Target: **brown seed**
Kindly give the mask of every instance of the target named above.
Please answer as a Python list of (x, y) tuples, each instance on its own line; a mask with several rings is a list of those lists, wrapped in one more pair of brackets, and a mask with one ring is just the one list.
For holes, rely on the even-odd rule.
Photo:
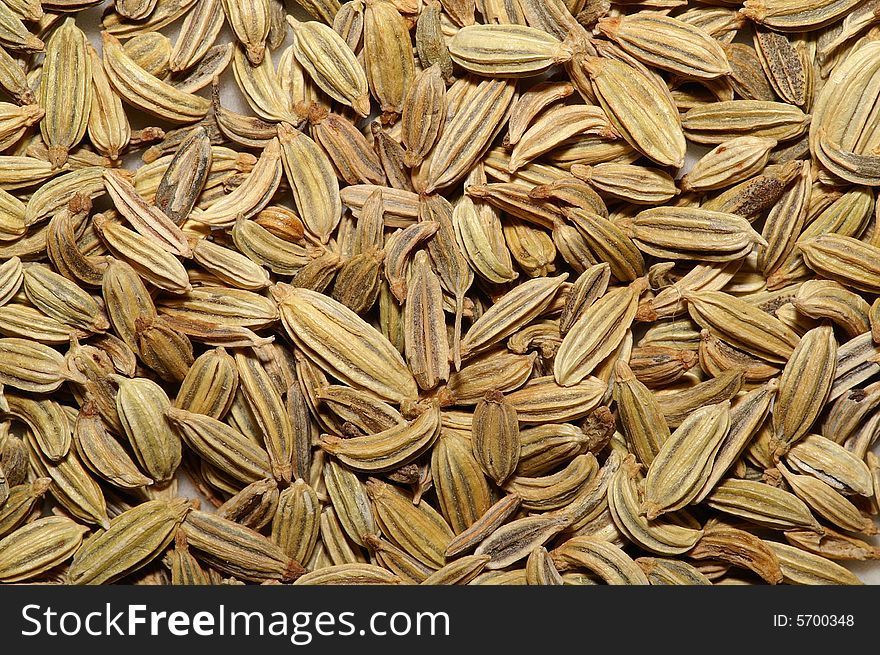
[(519, 459), (520, 449), (519, 429), (516, 409), (505, 398), (500, 391), (489, 392), (477, 405), (474, 411), (473, 434), (473, 443), (474, 453), (483, 471), (500, 486), (515, 470)]

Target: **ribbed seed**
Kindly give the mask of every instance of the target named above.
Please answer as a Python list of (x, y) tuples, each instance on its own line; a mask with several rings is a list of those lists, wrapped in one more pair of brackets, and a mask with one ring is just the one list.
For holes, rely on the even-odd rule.
[(181, 527), (194, 554), (214, 568), (243, 580), (258, 582), (273, 580), (293, 581), (305, 572), (300, 564), (286, 555), (279, 547), (260, 534), (248, 528), (209, 513), (193, 510), (186, 517)]
[(394, 585), (404, 583), (399, 577), (386, 569), (375, 565), (359, 563), (351, 563), (323, 567), (305, 574), (294, 582), (295, 585), (369, 585), (373, 584), (382, 585)]
[(567, 298), (559, 320), (559, 326), (560, 334), (564, 337), (576, 322), (599, 298), (605, 294), (610, 277), (610, 266), (604, 262), (586, 268), (572, 285)]
[(550, 108), (536, 118), (513, 148), (507, 166), (508, 172), (513, 173), (541, 155), (564, 143), (574, 136), (594, 134), (606, 138), (618, 137), (617, 133), (600, 108), (589, 105), (559, 105)]
[[(30, 455), (31, 465), (36, 473), (42, 478), (51, 478), (52, 484), (50, 488), (52, 497), (75, 518), (90, 524), (107, 527), (108, 521), (106, 501), (101, 488), (88, 473), (77, 458), (76, 453), (72, 450), (62, 459), (54, 463), (44, 456), (41, 450), (34, 442), (33, 437), (29, 434), (26, 439)], [(43, 494), (36, 482), (32, 493)], [(11, 489), (7, 504), (11, 502), (15, 489)]]
[(149, 73), (160, 78), (165, 77), (168, 71), (168, 61), (170, 50), (170, 40), (165, 35), (156, 32), (139, 34), (126, 41), (123, 47), (124, 51), (136, 64)]
[(187, 336), (173, 328), (164, 318), (160, 317), (148, 325), (140, 323), (136, 325), (136, 334), (138, 342), (138, 354), (145, 365), (152, 369), (163, 381), (178, 382), (184, 378), (193, 362), (193, 349), (192, 344)]
[(417, 505), (413, 504), (412, 500), (392, 486), (371, 477), (366, 484), (367, 492), (375, 508), (377, 520), (385, 535), (414, 558), (431, 568), (438, 569), (445, 563), (444, 553), (454, 534), (441, 515), (423, 500)]
[(620, 287), (608, 292), (588, 309), (569, 330), (563, 339), (554, 361), (554, 376), (559, 384), (568, 386), (578, 383), (591, 374), (599, 363), (609, 355), (618, 347), (634, 319), (638, 305), (638, 298), (645, 286), (644, 281), (637, 281), (626, 287)]
[(415, 38), (416, 49), (422, 69), (426, 69), (435, 63), (439, 65), (445, 81), (452, 81), (453, 63), (445, 43), (445, 37), (442, 30), (441, 17), (441, 4), (435, 0), (431, 0), (422, 7), (416, 23)]
[(62, 460), (70, 450), (72, 435), (72, 427), (69, 423), (63, 406), (49, 398), (32, 398), (9, 393), (4, 396), (7, 407), (5, 411), (25, 423), (30, 427), (35, 441), (44, 455), (51, 461), (56, 462)]
[(394, 544), (376, 535), (367, 535), (366, 539), (367, 545), (378, 563), (396, 575), (406, 583), (413, 584), (419, 584), (434, 571)]
[(105, 331), (109, 326), (109, 322), (95, 299), (73, 282), (44, 266), (37, 265), (24, 268), (23, 287), (29, 301), (37, 308), (49, 316), (63, 323), (92, 332)]
[[(388, 236), (384, 248), (385, 255), (384, 262), (384, 274), (391, 292), (399, 303), (405, 302), (408, 291), (408, 269), (414, 250), (438, 231), (440, 227), (439, 223), (434, 221), (424, 221), (409, 226)], [(379, 192), (371, 194), (370, 205), (374, 201), (381, 201), (381, 196), (373, 195)]]
[(508, 123), (508, 132), (507, 141), (509, 145), (515, 146), (537, 115), (554, 102), (565, 99), (573, 93), (574, 89), (572, 85), (566, 82), (543, 82), (536, 85), (523, 93), (517, 100), (512, 110), (510, 119)]
[(766, 541), (767, 545), (778, 558), (784, 581), (790, 584), (819, 584), (854, 585), (863, 584), (857, 576), (845, 568), (825, 558), (786, 544), (776, 542)]
[(877, 559), (880, 555), (880, 550), (867, 542), (833, 530), (826, 526), (823, 534), (800, 530), (792, 530), (784, 532), (784, 537), (791, 545), (814, 554), (833, 560), (848, 560), (861, 561)]
[(772, 29), (783, 31), (798, 31), (804, 28), (817, 28), (830, 22), (849, 11), (858, 4), (852, 0), (815, 0), (805, 3), (793, 2), (789, 0), (776, 0), (758, 3), (752, 0), (744, 4), (744, 15)]
[(371, 93), (378, 103), (383, 114), (383, 120), (397, 117), (401, 113), (406, 95), (413, 78), (415, 65), (412, 45), (407, 23), (393, 3), (382, 0), (366, 3), (363, 27), (363, 54), (366, 74)]
[(503, 394), (497, 391), (488, 393), (484, 399), (477, 404), (474, 411), (472, 443), (476, 459), (485, 473), (499, 485), (511, 476), (516, 468), (519, 458), (520, 445), (518, 419), (515, 407), (504, 398)]
[(846, 289), (837, 282), (822, 280), (811, 280), (801, 284), (792, 302), (799, 313), (815, 319), (827, 318), (842, 328), (851, 339), (870, 330), (869, 318), (870, 306), (861, 296)]
[(803, 106), (806, 102), (806, 80), (803, 64), (794, 47), (784, 34), (764, 29), (756, 29), (754, 36), (754, 43), (756, 52), (769, 81), (780, 98), (793, 105)]
[(586, 568), (600, 577), (608, 584), (617, 585), (649, 585), (648, 579), (636, 563), (617, 546), (607, 542), (585, 536), (571, 538), (553, 551), (551, 555), (558, 568), (560, 564)]
[(513, 260), (525, 272), (528, 277), (546, 276), (555, 271), (556, 267), (555, 262), (557, 254), (555, 244), (548, 233), (539, 227), (519, 218), (510, 217), (502, 226), (502, 232)]
[(280, 275), (294, 275), (312, 260), (305, 247), (285, 240), (275, 235), (256, 221), (238, 218), (233, 227), (231, 233), (234, 244), (246, 257)]
[(446, 119), (446, 91), (439, 64), (434, 64), (415, 77), (402, 107), (401, 124), (401, 142), (406, 147), (405, 162), (408, 167), (418, 166), (431, 150), (440, 134)]
[(165, 412), (170, 408), (170, 402), (164, 390), (156, 383), (145, 378), (128, 379), (117, 375), (115, 379), (119, 388), (116, 398), (116, 405), (120, 420), (130, 443), (140, 464), (149, 476), (158, 482), (164, 482), (170, 480), (181, 462), (182, 452), (180, 439), (172, 429)]
[(806, 220), (812, 189), (810, 182), (811, 165), (805, 162), (801, 165), (801, 169), (794, 182), (771, 209), (765, 221), (761, 236), (767, 241), (766, 245), (760, 244), (758, 248), (758, 268), (768, 276), (790, 257)]
[(14, 256), (8, 259), (0, 265), (0, 305), (4, 305), (10, 301), (20, 288), (23, 281), (23, 269), (20, 257)]
[(771, 362), (786, 362), (799, 342), (798, 335), (776, 318), (741, 299), (719, 291), (700, 291), (698, 292), (685, 292), (689, 312), (694, 320), (703, 327), (717, 333), (721, 337), (733, 345)]
[(0, 383), (20, 390), (39, 393), (55, 391), (65, 381), (64, 358), (57, 350), (29, 339), (9, 337), (0, 339)]
[(170, 570), (171, 585), (203, 585), (212, 584), (214, 577), (202, 567), (198, 560), (190, 553), (184, 532), (178, 529), (175, 533), (174, 540), (175, 546), (167, 555), (164, 561)]
[(807, 266), (824, 276), (835, 280), (846, 286), (870, 293), (880, 292), (880, 285), (876, 281), (880, 272), (877, 265), (880, 249), (872, 245), (851, 237), (834, 234), (826, 234), (812, 239), (800, 241), (798, 245)]
[(135, 352), (138, 348), (136, 333), (136, 322), (139, 317), (149, 324), (157, 317), (155, 305), (144, 283), (132, 266), (115, 258), (109, 264), (102, 281), (102, 294), (109, 319), (116, 334)]
[(250, 483), (268, 477), (271, 473), (269, 457), (265, 450), (232, 427), (212, 417), (174, 407), (166, 410), (165, 415), (175, 431), (185, 443), (207, 461), (231, 477), (245, 483)]
[(489, 559), (489, 555), (471, 555), (462, 557), (442, 567), (419, 583), (423, 585), (463, 585), (467, 584), (483, 571)]
[(674, 18), (660, 15), (643, 15), (638, 13), (634, 15), (600, 19), (597, 26), (601, 33), (616, 42), (626, 51), (642, 61), (688, 78), (712, 79), (730, 72), (727, 58), (720, 44), (702, 29)]
[(750, 521), (759, 525), (773, 529), (782, 530), (804, 528), (821, 533), (821, 528), (805, 503), (793, 494), (773, 486), (756, 481), (735, 479), (731, 478), (719, 483), (705, 499), (706, 504), (712, 508)]
[(785, 457), (786, 463), (798, 472), (816, 477), (824, 481), (841, 493), (848, 495), (856, 494), (868, 497), (873, 495), (873, 484), (870, 470), (864, 462), (848, 450), (831, 440), (816, 434), (812, 434), (805, 437), (792, 447)]
[(666, 558), (640, 557), (635, 560), (636, 564), (640, 566), (648, 578), (651, 585), (709, 585), (713, 583), (702, 573), (692, 565), (680, 560)]
[(6, 336), (27, 338), (45, 344), (65, 344), (69, 342), (71, 336), (76, 330), (30, 306), (16, 303), (10, 303), (0, 308), (0, 333)]
[(809, 330), (801, 339), (783, 370), (774, 407), (773, 422), (775, 437), (772, 445), (773, 451), (779, 455), (808, 432), (824, 406), (834, 380), (837, 361), (837, 343), (830, 325)]
[(47, 113), (40, 123), (41, 134), (49, 148), (49, 159), (58, 169), (66, 163), (68, 150), (78, 144), (86, 132), (92, 100), (92, 61), (87, 52), (85, 34), (76, 26), (73, 18), (67, 18), (47, 42), (41, 77), (40, 104)]
[(697, 496), (708, 478), (716, 455), (728, 431), (730, 424), (730, 414), (729, 401), (696, 410), (672, 433), (650, 465), (646, 477), (644, 509), (649, 520), (655, 518), (661, 514), (685, 507)]
[(617, 405), (621, 423), (629, 443), (629, 447), (643, 465), (649, 466), (671, 433), (661, 408), (648, 388), (635, 378), (629, 366), (623, 362), (618, 362), (615, 367), (614, 397)]
[(492, 504), (488, 484), (467, 440), (453, 433), (442, 433), (432, 452), (431, 463), (431, 471), (441, 511), (456, 534), (462, 534), (488, 512)]
[(70, 202), (67, 207), (57, 211), (50, 221), (47, 230), (46, 250), (53, 265), (64, 277), (90, 287), (100, 286), (103, 280), (103, 275), (109, 263), (107, 257), (87, 255), (77, 241), (75, 229), (80, 220), (85, 218), (91, 208), (91, 202), (84, 196), (77, 195)]
[(617, 224), (598, 214), (580, 209), (571, 209), (567, 214), (567, 218), (571, 221), (587, 242), (588, 247), (598, 259), (609, 264), (612, 276), (622, 282), (631, 282), (645, 273), (645, 264), (643, 256), (635, 244)]
[(734, 566), (752, 571), (770, 584), (780, 584), (783, 580), (783, 575), (778, 558), (764, 541), (748, 532), (721, 524), (707, 527), (701, 539), (688, 554), (692, 559), (728, 562)]
[(231, 405), (235, 390), (238, 386), (238, 372), (233, 358), (221, 348), (206, 351), (196, 359), (183, 380), (174, 403), (178, 408), (210, 416), (216, 419), (222, 419)]
[(586, 166), (579, 164), (572, 164), (570, 171), (574, 176), (591, 184), (601, 195), (612, 198), (626, 199), (638, 204), (655, 204), (668, 201), (675, 197), (679, 192), (672, 177), (664, 171), (654, 168), (609, 162)]
[(292, 474), (292, 465), (294, 454), (294, 427), (287, 412), (282, 398), (265, 369), (256, 358), (242, 351), (234, 353), (240, 387), (263, 435), (263, 440), (270, 459), (273, 474), (279, 482), (290, 482)]
[(21, 582), (39, 577), (70, 558), (79, 547), (88, 528), (78, 524), (68, 518), (59, 516), (38, 519), (13, 532), (0, 541), (0, 581), (7, 583)]
[(490, 507), (467, 528), (458, 534), (449, 544), (446, 551), (446, 558), (452, 558), (475, 547), (484, 539), (504, 523), (510, 516), (516, 512), (520, 505), (520, 499), (514, 494), (508, 494)]
[(683, 164), (686, 146), (679, 117), (669, 97), (657, 92), (655, 84), (636, 69), (624, 63), (610, 59), (588, 58), (585, 65), (598, 100), (614, 127), (630, 145), (660, 165), (679, 167)]
[(521, 449), (516, 474), (526, 476), (537, 476), (555, 470), (559, 465), (588, 450), (593, 451), (598, 445), (585, 430), (573, 424), (557, 423), (558, 424), (538, 425), (521, 429), (520, 434)]
[(328, 458), (323, 467), (323, 480), (339, 523), (351, 540), (357, 544), (366, 545), (365, 539), (366, 535), (377, 533), (377, 526), (366, 488), (361, 480), (355, 473), (332, 458)]
[(447, 118), (444, 129), (429, 158), (421, 167), (427, 171), (424, 190), (427, 194), (448, 186), (466, 174), (503, 126), (515, 91), (515, 86), (507, 80), (486, 80), (478, 83), (474, 80), (468, 82), (465, 98), (459, 107)]
[(733, 401), (730, 414), (730, 428), (715, 457), (709, 477), (694, 502), (698, 503), (705, 499), (733, 466), (764, 424), (777, 390), (777, 383), (772, 381), (743, 395)]
[(494, 344), (510, 335), (529, 322), (546, 309), (568, 275), (553, 277), (544, 277), (536, 278), (516, 287), (503, 296), (484, 313), (471, 327), (462, 339), (461, 348), (463, 358)]
[(562, 516), (536, 515), (528, 517), (517, 519), (498, 528), (482, 541), (477, 547), (474, 554), (490, 556), (490, 561), (486, 564), (486, 568), (492, 570), (505, 568), (514, 563), (527, 557), (534, 549), (543, 545), (564, 529), (568, 518)]
[(269, 477), (251, 483), (238, 491), (219, 506), (216, 513), (221, 517), (258, 531), (267, 526), (272, 519), (278, 503), (279, 491), (277, 483), (273, 478)]
[(681, 259), (696, 259), (702, 261), (724, 261), (746, 257), (754, 245), (764, 240), (753, 230), (745, 219), (738, 215), (695, 208), (657, 207), (642, 211), (624, 225), (628, 235), (643, 252), (659, 257)]
[(418, 252), (410, 268), (409, 288), (404, 309), (405, 323), (405, 351), (407, 363), (421, 389), (432, 389), (439, 383), (448, 379), (450, 354), (447, 341), (440, 280), (430, 266), (428, 253)]
[(199, 7), (200, 11), (189, 12), (185, 17), (169, 58), (169, 69), (173, 72), (180, 72), (190, 69), (200, 60), (215, 41), (224, 23), (224, 13), (220, 0), (210, 0)]
[(192, 288), (184, 266), (177, 257), (163, 248), (153, 240), (123, 226), (102, 215), (94, 215), (93, 223), (98, 232), (113, 253), (136, 270), (139, 275), (156, 286), (172, 293), (184, 293)]
[(204, 117), (210, 109), (210, 101), (199, 96), (180, 91), (146, 71), (127, 55), (117, 38), (108, 32), (103, 32), (103, 53), (104, 67), (111, 84), (124, 101), (154, 116), (176, 123), (188, 123), (196, 121)]
[(5, 46), (0, 53), (0, 85), (10, 93), (19, 102), (26, 105), (31, 105), (36, 103), (36, 99), (34, 91), (29, 86), (24, 71), (17, 61), (7, 51)]
[(370, 393), (342, 385), (327, 385), (315, 391), (313, 395), (316, 401), (320, 401), (326, 408), (344, 422), (352, 425), (366, 434), (377, 433), (407, 422), (401, 414), (393, 407)]
[(94, 404), (86, 404), (80, 411), (75, 423), (73, 434), (78, 454), (82, 457), (84, 464), (102, 478), (114, 485), (126, 489), (134, 489), (152, 484), (153, 480), (142, 473), (121, 444), (110, 434)]
[(748, 178), (760, 172), (767, 163), (771, 151), (777, 144), (777, 139), (746, 135), (733, 138), (717, 146), (701, 158), (680, 182), (684, 191), (711, 190), (725, 187)]
[(255, 215), (269, 203), (280, 183), (282, 175), (282, 151), (279, 141), (274, 138), (267, 143), (254, 167), (242, 184), (226, 195), (217, 200), (201, 212), (191, 215), (193, 220), (215, 227), (228, 227), (234, 224), (237, 219), (248, 219)]
[(577, 383), (567, 387), (558, 384), (552, 375), (533, 378), (519, 389), (507, 394), (506, 399), (516, 409), (518, 420), (522, 423), (564, 422), (584, 417), (600, 404), (607, 390), (607, 383), (595, 376), (589, 376)]
[(679, 427), (691, 412), (708, 404), (714, 404), (732, 399), (739, 392), (743, 385), (744, 375), (742, 370), (734, 368), (720, 373), (715, 377), (694, 385), (675, 394), (658, 394), (658, 403), (668, 425), (672, 428)]
[(532, 551), (527, 560), (526, 567), (526, 572), (527, 584), (532, 585), (562, 585), (564, 582), (545, 547), (541, 546)]
[(259, 66), (263, 59), (270, 23), (269, 6), (269, 0), (258, 0), (248, 4), (235, 0), (223, 0), (222, 4), (224, 12), (238, 40), (244, 45), (249, 61), (255, 66)]
[(434, 408), (425, 412), (409, 423), (402, 423), (375, 434), (359, 437), (344, 438), (331, 435), (323, 435), (319, 443), (324, 451), (337, 457), (342, 463), (355, 470), (367, 472), (378, 472), (393, 469), (406, 464), (430, 448), (439, 433), (440, 423), (440, 408)]
[(293, 29), (294, 41), (293, 45), (295, 56), (309, 74), (313, 81), (326, 93), (334, 99), (353, 108), (360, 116), (367, 116), (370, 110), (369, 89), (365, 72), (346, 42), (330, 27), (317, 21), (299, 22), (289, 15), (287, 19)]
[(532, 373), (536, 354), (517, 354), (504, 351), (491, 350), (478, 357), (474, 358), (459, 370), (450, 374), (448, 382), (441, 392), (442, 396), (447, 397), (450, 404), (461, 405), (476, 405), (489, 391), (496, 390), (507, 392), (520, 387), (526, 382)]
[(717, 144), (747, 133), (751, 136), (771, 138), (781, 141), (793, 139), (805, 133), (809, 125), (809, 116), (796, 106), (779, 102), (760, 100), (728, 100), (695, 107), (687, 111), (682, 118), (682, 126), (689, 140), (698, 143)]
[(156, 207), (148, 204), (137, 192), (134, 186), (112, 170), (106, 170), (103, 177), (105, 186), (118, 211), (135, 229), (141, 235), (154, 241), (170, 253), (186, 257), (193, 255), (191, 249), (182, 230), (165, 214)]
[(210, 137), (204, 128), (198, 127), (193, 129), (178, 147), (159, 183), (155, 196), (155, 204), (174, 224), (181, 225), (190, 214), (205, 184), (211, 168), (213, 154), (210, 145)]
[(0, 538), (12, 532), (26, 520), (53, 484), (53, 479), (46, 476), (36, 478), (33, 482), (11, 486), (6, 500), (0, 507)]
[(100, 584), (112, 581), (144, 566), (161, 553), (174, 537), (174, 532), (190, 509), (189, 501), (180, 498), (169, 501), (161, 500), (146, 501), (114, 518), (103, 533), (87, 540), (74, 556), (69, 572), (70, 584)]
[(320, 504), (316, 493), (308, 484), (301, 480), (296, 480), (292, 485), (280, 493), (276, 510), (272, 520), (271, 530), (272, 540), (282, 548), (286, 554), (297, 561), (303, 562), (308, 560), (316, 545), (319, 534)]
[(620, 467), (610, 480), (607, 495), (608, 507), (615, 524), (627, 538), (648, 551), (665, 556), (679, 555), (688, 551), (697, 543), (703, 534), (702, 530), (678, 524), (668, 518), (646, 519), (640, 512), (643, 495), (640, 491), (640, 484), (643, 479), (639, 472), (639, 466), (631, 455), (627, 455)]
[(523, 508), (532, 511), (545, 511), (567, 507), (570, 503), (594, 477), (599, 468), (595, 456), (590, 452), (575, 457), (563, 468), (553, 474), (537, 477), (513, 476), (503, 484), (504, 489), (521, 497)]
[(818, 515), (842, 529), (848, 531), (871, 535), (877, 534), (878, 530), (873, 519), (862, 514), (854, 504), (824, 481), (809, 475), (799, 475), (792, 472), (780, 462), (777, 467), (785, 481), (796, 495), (802, 500)]
[[(304, 289), (276, 287), (272, 290), (279, 302), (283, 322), (291, 338), (307, 352), (328, 365), (343, 379), (359, 387), (370, 390), (384, 398), (394, 401), (416, 397), (416, 383), (400, 355), (385, 337), (344, 306), (320, 294)], [(349, 350), (353, 343), (361, 344), (351, 356)]]
[(339, 221), (342, 212), (337, 181), (331, 165), (323, 151), (306, 135), (285, 124), (280, 124), (279, 129), (279, 138), (281, 145), (281, 157), (287, 179), (293, 190), (297, 207), (309, 230), (323, 242), (327, 240)]
[(545, 31), (522, 25), (470, 25), (459, 30), (449, 45), (452, 60), (469, 71), (488, 76), (512, 76), (534, 75), (555, 64), (567, 61), (573, 56), (571, 48)]

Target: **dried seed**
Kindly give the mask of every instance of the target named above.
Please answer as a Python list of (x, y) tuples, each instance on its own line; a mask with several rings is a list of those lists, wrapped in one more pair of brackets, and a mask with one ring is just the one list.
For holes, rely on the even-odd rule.
[(474, 411), (472, 444), (476, 458), (484, 472), (500, 486), (508, 478), (512, 475), (518, 463), (520, 446), (518, 421), (516, 409), (508, 402), (500, 392), (495, 391), (487, 394), (485, 398), (478, 403)]
[(74, 557), (69, 572), (70, 584), (101, 584), (116, 579), (142, 567), (158, 556), (174, 536), (174, 532), (191, 508), (187, 500), (179, 498), (170, 501), (160, 500), (146, 501), (114, 518), (105, 531), (85, 541)]
[(259, 533), (213, 514), (193, 510), (188, 513), (181, 527), (191, 548), (196, 556), (217, 569), (243, 580), (262, 582), (269, 580), (293, 581), (306, 573), (297, 561), (290, 558), (277, 546)]
[(571, 48), (545, 31), (522, 25), (470, 25), (459, 29), (449, 45), (450, 55), (455, 62), (469, 71), (488, 76), (519, 76), (536, 74), (553, 65), (567, 61), (573, 56)]
[(0, 560), (0, 579), (5, 583), (20, 582), (37, 578), (69, 559), (78, 549), (88, 528), (80, 525), (68, 518), (59, 516), (38, 519), (13, 532), (0, 540), (3, 556)]
[(699, 494), (711, 472), (714, 459), (728, 431), (730, 423), (730, 412), (729, 401), (698, 409), (689, 415), (664, 443), (649, 467), (646, 477), (644, 508), (648, 519), (653, 519), (661, 514), (685, 507)]
[[(304, 289), (276, 287), (272, 290), (279, 302), (282, 320), (291, 338), (304, 350), (329, 366), (341, 379), (393, 401), (416, 397), (416, 383), (400, 355), (385, 337), (344, 306), (318, 293)], [(351, 344), (362, 344), (350, 355)]]

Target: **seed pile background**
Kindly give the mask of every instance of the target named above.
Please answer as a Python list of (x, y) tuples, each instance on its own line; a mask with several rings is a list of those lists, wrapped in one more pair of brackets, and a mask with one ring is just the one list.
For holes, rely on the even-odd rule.
[[(880, 558), (874, 539), (880, 507), (880, 461), (872, 450), (880, 429), (880, 204), (880, 0), (648, 0), (611, 5), (601, 0), (172, 0), (0, 0), (0, 481), (0, 581), (93, 584), (597, 584), (859, 584), (850, 564)], [(82, 31), (87, 17), (102, 10), (97, 49)], [(183, 479), (200, 491), (201, 500), (187, 499)]]

